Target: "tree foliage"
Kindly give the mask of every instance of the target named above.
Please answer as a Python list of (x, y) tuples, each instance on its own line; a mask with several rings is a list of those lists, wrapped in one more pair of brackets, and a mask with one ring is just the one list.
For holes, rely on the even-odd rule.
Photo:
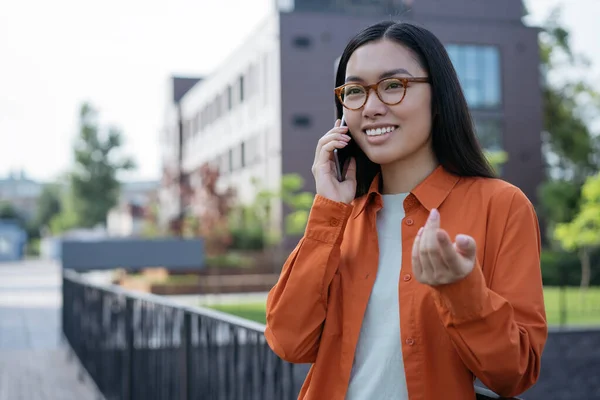
[(70, 174), (70, 189), (65, 200), (63, 211), (53, 222), (54, 230), (64, 230), (75, 226), (82, 227), (93, 227), (99, 224), (104, 224), (109, 210), (117, 204), (120, 192), (120, 183), (117, 176), (120, 171), (129, 170), (135, 167), (133, 160), (128, 157), (121, 157), (117, 155), (123, 141), (121, 132), (115, 128), (101, 129), (97, 121), (97, 114), (94, 108), (88, 103), (84, 103), (80, 108), (79, 119), (79, 133), (74, 146), (74, 158), (75, 164)]
[(44, 185), (36, 203), (36, 213), (31, 223), (31, 230), (39, 233), (42, 230), (50, 227), (50, 223), (54, 217), (60, 214), (63, 208), (62, 201), (62, 194), (60, 185), (55, 183), (49, 183)]
[[(587, 177), (596, 172), (599, 166), (598, 140), (590, 128), (592, 119), (600, 110), (597, 91), (585, 80), (585, 71), (588, 65), (584, 59), (573, 52), (570, 43), (570, 34), (560, 23), (560, 9), (555, 9), (543, 25), (539, 40), (541, 61), (544, 74), (543, 96), (544, 102), (544, 121), (543, 144), (548, 180), (539, 188), (540, 210), (551, 232), (557, 224), (572, 220), (577, 214), (581, 196), (581, 188)], [(580, 73), (570, 74), (576, 70)]]
[(582, 196), (580, 208), (574, 217), (570, 222), (562, 223), (557, 224), (553, 234), (555, 238), (566, 251), (579, 251), (582, 270), (581, 287), (588, 287), (591, 277), (590, 252), (600, 246), (600, 174), (597, 174), (588, 178), (582, 188)]
[(185, 219), (186, 226), (185, 230), (189, 233), (195, 236), (200, 236), (204, 238), (207, 254), (213, 256), (224, 254), (231, 243), (232, 239), (228, 224), (228, 217), (233, 207), (236, 200), (236, 191), (231, 188), (221, 190), (218, 185), (220, 173), (218, 168), (206, 163), (199, 170), (199, 176), (201, 184), (199, 189), (191, 192), (187, 197), (186, 203), (188, 203), (188, 215)]
[(22, 225), (23, 221), (22, 216), (14, 205), (7, 201), (0, 201), (0, 219), (14, 220), (14, 221)]

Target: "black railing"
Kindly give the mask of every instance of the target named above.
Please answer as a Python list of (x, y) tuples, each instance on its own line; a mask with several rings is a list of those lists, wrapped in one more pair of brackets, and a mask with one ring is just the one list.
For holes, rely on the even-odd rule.
[[(72, 270), (63, 270), (63, 305), (62, 320), (63, 332), (73, 351), (106, 400), (208, 400), (233, 399), (288, 400), (296, 399), (309, 367), (290, 363), (282, 360), (272, 352), (265, 340), (263, 325), (224, 313), (208, 309), (187, 307), (169, 301), (159, 296), (127, 291), (113, 285), (97, 285), (88, 281)], [(478, 400), (500, 398), (490, 391), (476, 386)]]
[(132, 293), (115, 286), (99, 286), (85, 280), (73, 271), (65, 270), (63, 276), (63, 332), (72, 349), (107, 400), (162, 399), (168, 400), (215, 399), (296, 399), (307, 370), (306, 366), (287, 363), (274, 354), (265, 341), (263, 325), (216, 311), (181, 306), (158, 296)]

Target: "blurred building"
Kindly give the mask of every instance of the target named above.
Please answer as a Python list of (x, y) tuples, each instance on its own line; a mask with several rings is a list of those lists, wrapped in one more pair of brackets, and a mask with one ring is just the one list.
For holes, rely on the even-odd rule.
[(445, 44), (457, 70), (483, 145), (489, 149), (505, 149), (510, 158), (503, 170), (504, 178), (520, 187), (535, 202), (537, 186), (544, 176), (541, 149), (542, 112), (537, 29), (523, 25), (524, 7), (521, 0), (488, 1), (456, 0), (378, 0), (278, 0), (278, 9), (206, 79), (174, 80), (161, 141), (163, 152), (164, 180), (161, 198), (166, 214), (175, 215), (179, 209), (177, 188), (164, 182), (177, 182), (179, 159), (184, 173), (191, 173), (207, 161), (219, 166), (222, 174), (221, 184), (237, 187), (243, 201), (253, 197), (252, 177), (257, 177), (272, 188), (278, 185), (283, 174), (300, 173), (306, 180), (305, 190), (315, 190), (310, 170), (318, 138), (331, 128), (334, 120), (334, 83), (335, 63), (350, 38), (363, 28), (379, 21), (392, 19), (418, 22), (434, 32)]
[(38, 182), (31, 179), (22, 171), (18, 172), (11, 172), (6, 178), (0, 178), (0, 200), (11, 204), (25, 220), (29, 220), (33, 218), (37, 210), (37, 200), (43, 189), (43, 183)]
[(160, 184), (158, 181), (134, 181), (130, 182), (122, 182), (121, 187), (119, 203), (108, 212), (106, 223), (106, 229), (107, 235), (121, 237), (138, 236), (143, 232), (145, 212), (150, 203), (156, 199)]

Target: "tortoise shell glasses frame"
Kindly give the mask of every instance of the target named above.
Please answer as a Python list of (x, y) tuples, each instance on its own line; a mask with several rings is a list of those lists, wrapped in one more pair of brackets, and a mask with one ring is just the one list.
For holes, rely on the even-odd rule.
[[(385, 78), (371, 85), (365, 85), (353, 82), (344, 84), (334, 89), (334, 92), (342, 105), (349, 110), (357, 110), (363, 107), (367, 102), (372, 89), (376, 94), (380, 101), (387, 105), (393, 106), (401, 103), (406, 96), (407, 88), (409, 83), (429, 83), (429, 77), (404, 77), (402, 78)], [(363, 89), (364, 99), (357, 99), (358, 102), (363, 102), (358, 106), (349, 106), (344, 100), (344, 91), (348, 90), (354, 88)], [(380, 93), (380, 89), (387, 86), (386, 85), (400, 84), (401, 87), (400, 91), (396, 91), (393, 95), (394, 99), (399, 97), (399, 101), (391, 101), (384, 99), (385, 96)]]

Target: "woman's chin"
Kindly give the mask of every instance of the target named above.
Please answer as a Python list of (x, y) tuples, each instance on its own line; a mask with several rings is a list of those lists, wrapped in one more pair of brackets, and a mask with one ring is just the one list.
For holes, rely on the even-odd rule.
[(374, 151), (376, 152), (364, 152), (370, 160), (375, 163), (383, 166), (384, 165), (391, 164), (398, 161), (403, 157), (400, 157), (396, 154), (389, 154), (386, 152)]

